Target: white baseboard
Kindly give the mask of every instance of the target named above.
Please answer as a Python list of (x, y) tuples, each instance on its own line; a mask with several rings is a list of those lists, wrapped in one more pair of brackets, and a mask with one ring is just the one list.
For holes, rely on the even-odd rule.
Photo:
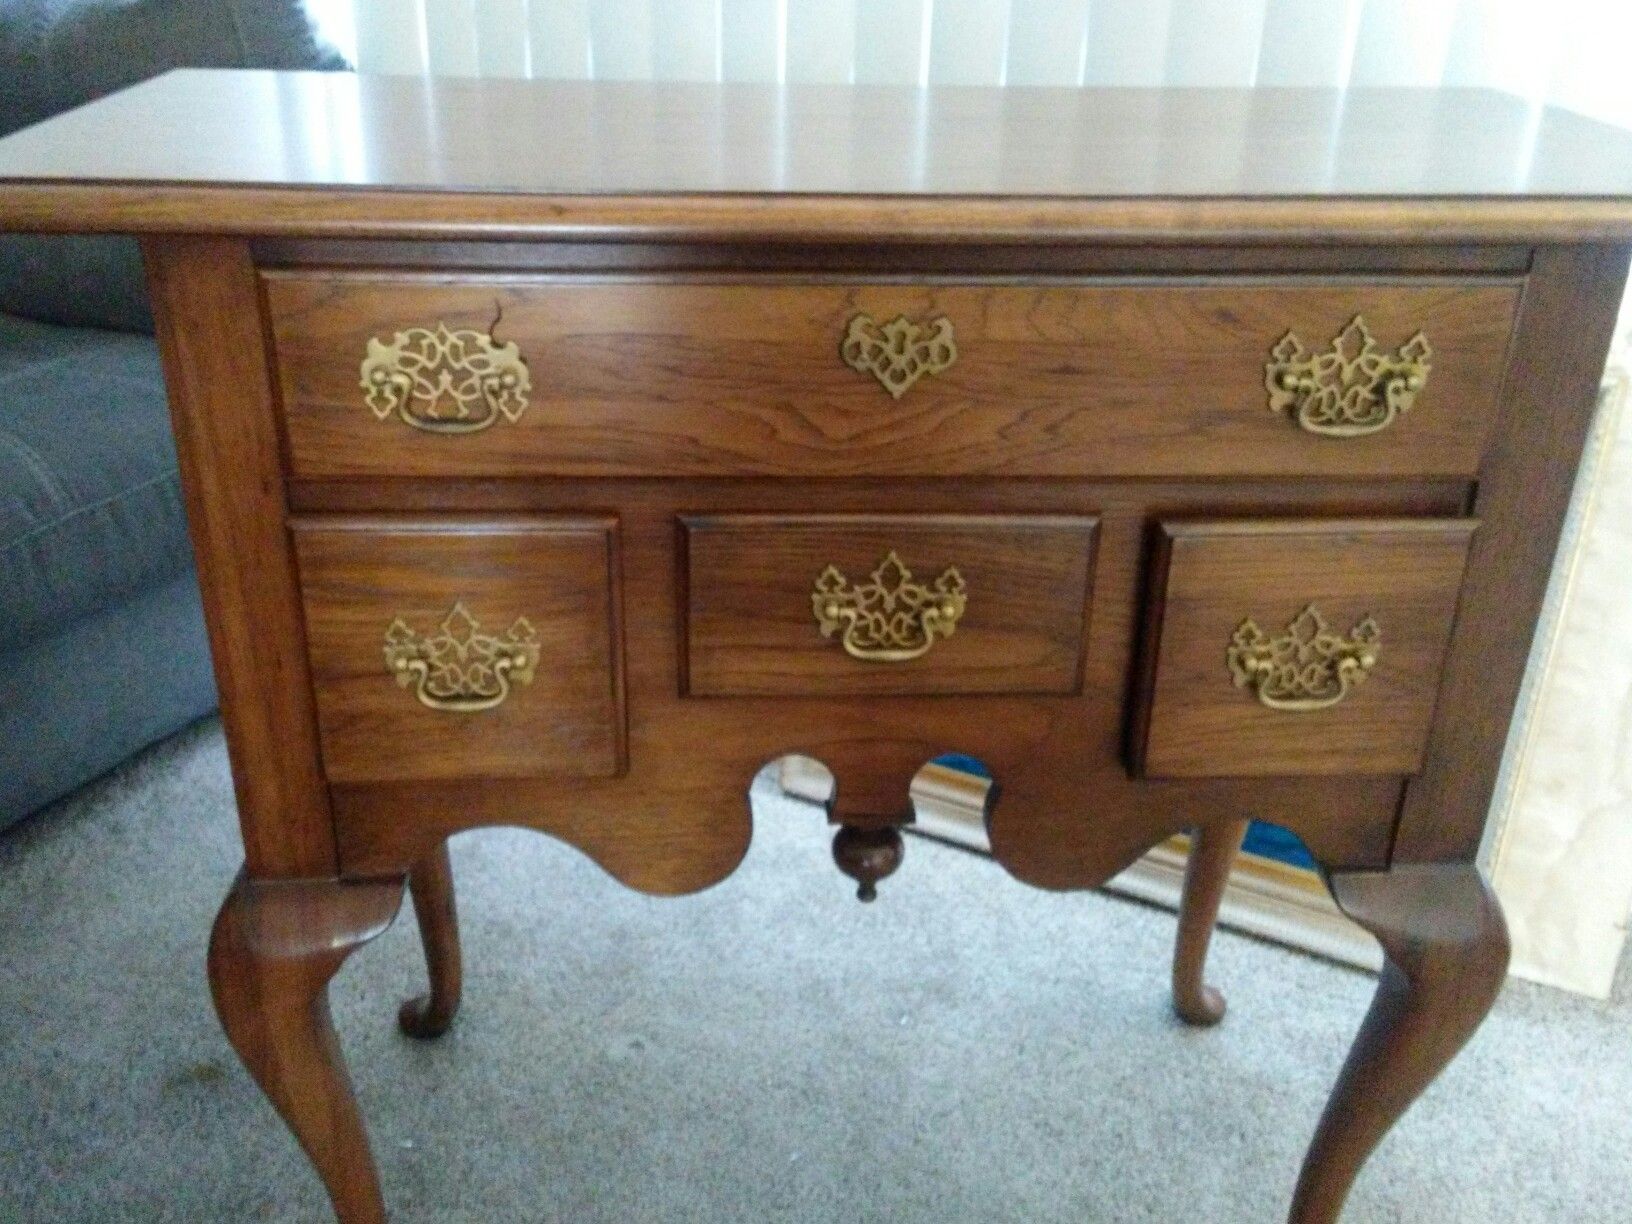
[[(1372, 972), (1381, 968), (1382, 954), (1376, 940), (1340, 912), (1316, 873), (1253, 855), (1241, 855), (1220, 907), (1220, 925)], [(917, 833), (983, 853), (990, 854), (984, 823), (985, 781), (964, 772), (927, 764), (914, 781), (912, 791)], [(1113, 892), (1176, 911), (1181, 894), (1189, 838), (1179, 836), (1157, 847), (1105, 885)], [(782, 791), (791, 796), (820, 804), (831, 794), (832, 777), (823, 766), (806, 758), (788, 757), (781, 764)]]

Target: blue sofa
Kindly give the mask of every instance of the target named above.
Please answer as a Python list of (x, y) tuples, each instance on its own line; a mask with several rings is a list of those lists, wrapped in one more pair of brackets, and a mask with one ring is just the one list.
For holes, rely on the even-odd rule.
[[(0, 235), (0, 829), (17, 821), (214, 708), (216, 700), (182, 505), (163, 383), (135, 243), (126, 239)], [(172, 67), (344, 68), (344, 62), (315, 38), (299, 0), (0, 0), (0, 135)]]

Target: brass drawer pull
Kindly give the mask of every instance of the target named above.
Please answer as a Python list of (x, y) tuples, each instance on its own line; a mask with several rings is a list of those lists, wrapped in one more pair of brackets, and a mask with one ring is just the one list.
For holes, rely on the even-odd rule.
[(1420, 330), (1391, 355), (1378, 349), (1363, 317), (1358, 315), (1335, 337), (1329, 351), (1308, 353), (1297, 336), (1289, 331), (1272, 349), (1265, 380), (1270, 410), (1279, 414), (1290, 410), (1299, 426), (1308, 432), (1334, 437), (1356, 437), (1379, 432), (1412, 407), (1430, 372), (1432, 349)]
[(432, 634), (420, 635), (399, 616), (385, 632), (384, 654), (386, 666), (402, 687), (413, 687), (418, 700), (430, 709), (459, 713), (474, 713), (494, 708), (506, 700), (513, 684), (525, 685), (532, 681), (539, 654), (538, 635), (525, 617), (517, 617), (501, 637), (482, 633), (478, 622), (459, 601)]
[(881, 326), (868, 314), (862, 313), (851, 318), (839, 351), (845, 363), (858, 372), (870, 374), (897, 400), (923, 376), (938, 374), (951, 367), (958, 355), (950, 320), (942, 315), (920, 326), (901, 316)]
[(938, 638), (952, 635), (965, 610), (967, 585), (956, 567), (947, 567), (930, 587), (916, 582), (893, 549), (863, 584), (853, 585), (835, 566), (829, 565), (817, 579), (812, 595), (813, 614), (824, 638), (839, 632), (846, 653), (862, 661), (903, 662), (923, 656)]
[(1337, 705), (1370, 674), (1380, 654), (1381, 629), (1368, 614), (1344, 637), (1333, 633), (1317, 607), (1310, 603), (1288, 625), (1284, 633), (1267, 637), (1252, 618), (1245, 619), (1235, 631), (1225, 657), (1237, 687), (1252, 686), (1260, 703), (1276, 710), (1313, 711)]
[(389, 343), (377, 337), (370, 339), (360, 369), (360, 384), (370, 409), (382, 422), (394, 414), (406, 424), (428, 432), (454, 434), (480, 431), (502, 419), (515, 422), (527, 408), (531, 385), (528, 369), (516, 342), (498, 344), (489, 333), (466, 329), (451, 330), (440, 321), (434, 330), (418, 327), (395, 333)]

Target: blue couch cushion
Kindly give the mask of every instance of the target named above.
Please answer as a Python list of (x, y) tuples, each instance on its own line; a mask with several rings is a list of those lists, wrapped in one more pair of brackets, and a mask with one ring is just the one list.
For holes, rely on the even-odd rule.
[[(344, 69), (345, 59), (317, 38), (301, 0), (0, 0), (0, 135), (177, 67)], [(67, 326), (100, 327), (152, 332), (136, 242), (124, 237), (0, 235), (0, 311)]]
[(58, 328), (0, 314), (0, 575), (0, 622), (6, 630), (0, 650), (16, 648), (108, 603), (181, 573), (191, 561), (164, 388), (155, 344), (150, 338), (114, 332)]

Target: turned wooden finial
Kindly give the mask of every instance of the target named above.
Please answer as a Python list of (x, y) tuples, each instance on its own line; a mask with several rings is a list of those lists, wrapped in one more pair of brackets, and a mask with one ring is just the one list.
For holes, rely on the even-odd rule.
[(842, 824), (834, 836), (832, 850), (834, 861), (843, 872), (858, 882), (857, 898), (864, 903), (875, 900), (877, 882), (890, 875), (900, 866), (904, 851), (902, 838), (898, 830), (892, 827), (866, 828)]

